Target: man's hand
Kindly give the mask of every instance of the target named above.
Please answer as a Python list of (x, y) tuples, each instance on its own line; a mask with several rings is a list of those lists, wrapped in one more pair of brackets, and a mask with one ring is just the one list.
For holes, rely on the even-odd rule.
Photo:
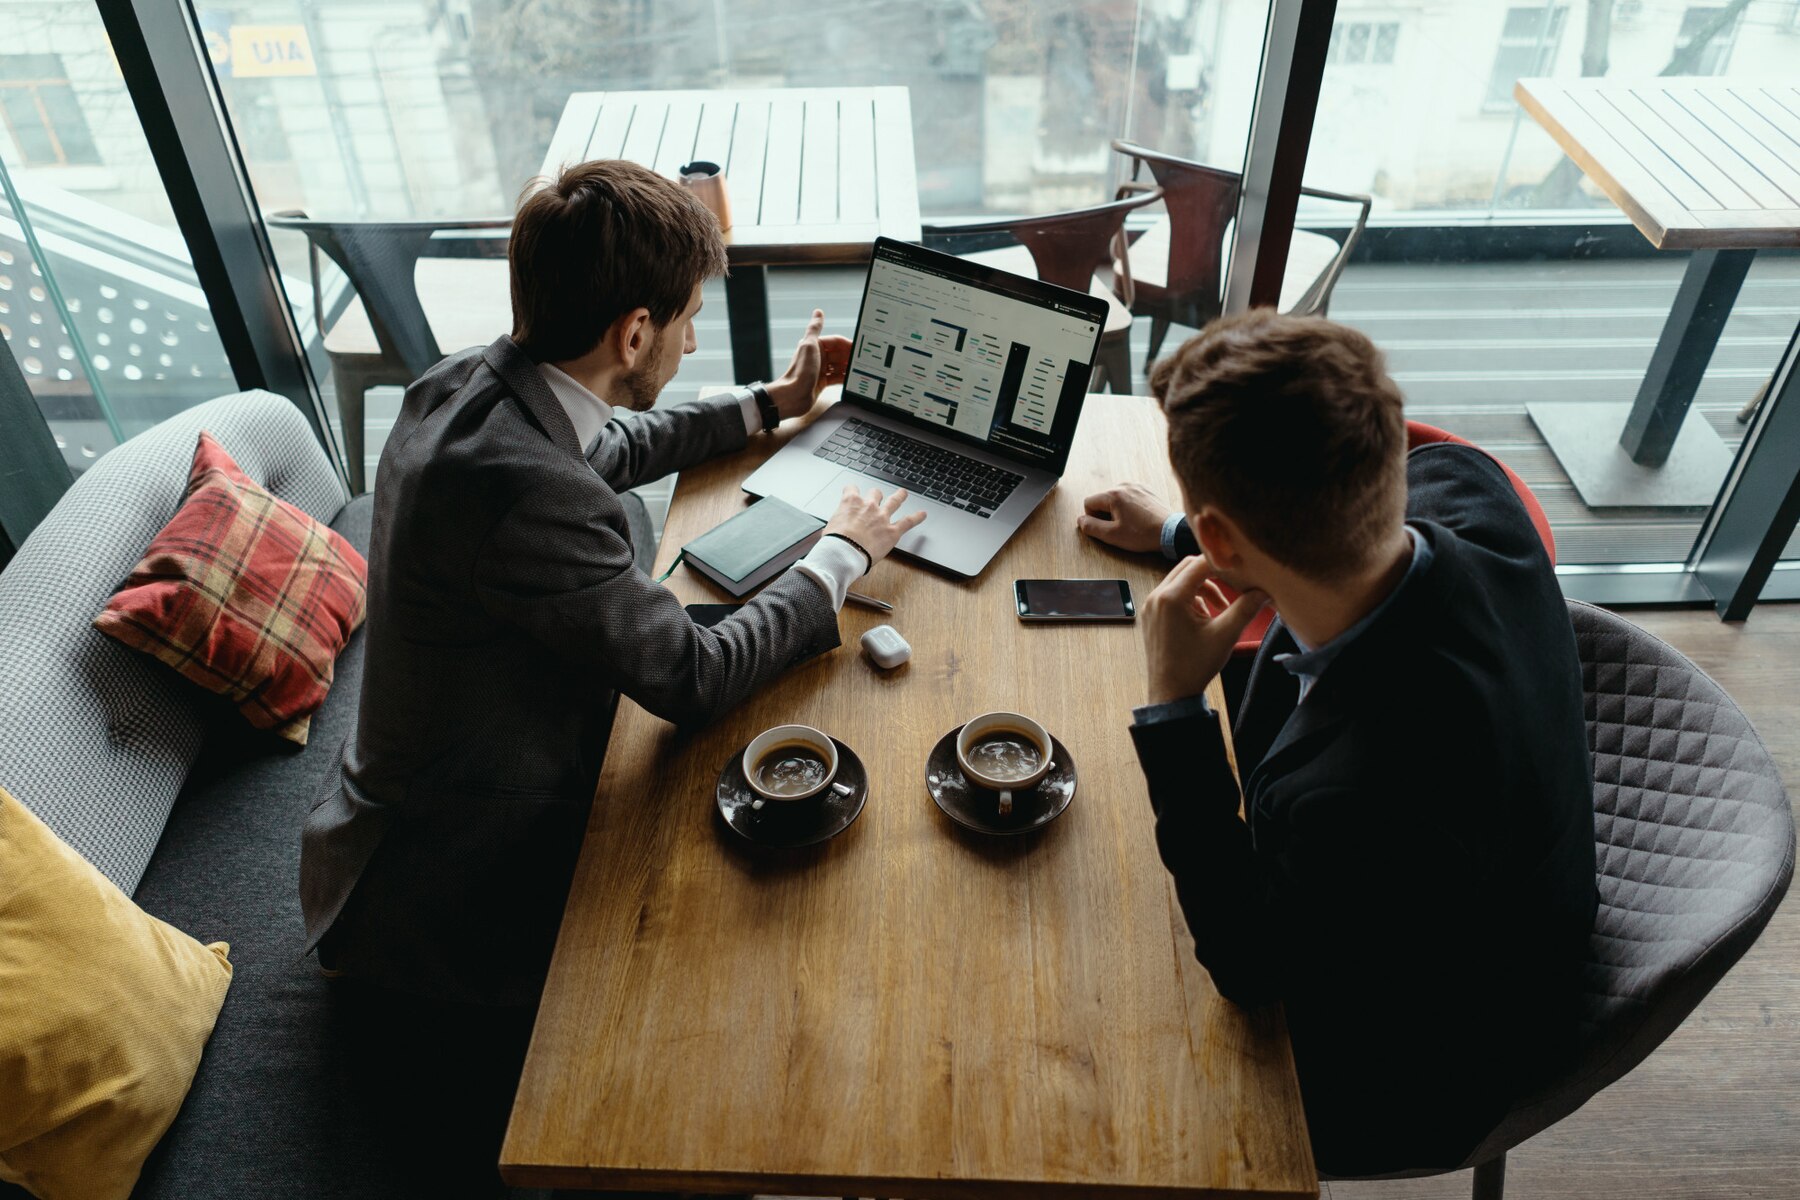
[(1160, 552), (1162, 528), (1172, 510), (1141, 484), (1123, 483), (1085, 498), (1085, 513), (1077, 518), (1077, 530), (1096, 540), (1132, 552)]
[(867, 498), (852, 484), (846, 486), (838, 508), (823, 531), (824, 535), (841, 534), (849, 538), (872, 558), (870, 566), (886, 557), (901, 537), (926, 519), (927, 514), (922, 510), (897, 519), (894, 515), (907, 497), (906, 488), (899, 489), (884, 501), (881, 489), (872, 489)]
[(1269, 599), (1263, 591), (1249, 591), (1228, 603), (1215, 580), (1213, 569), (1203, 555), (1184, 558), (1146, 598), (1142, 610), (1148, 672), (1148, 703), (1160, 704), (1200, 694), (1223, 669), (1241, 633)]
[(815, 309), (786, 372), (766, 387), (782, 418), (796, 417), (809, 412), (823, 388), (845, 382), (852, 343), (847, 337), (822, 335), (825, 316), (822, 310)]

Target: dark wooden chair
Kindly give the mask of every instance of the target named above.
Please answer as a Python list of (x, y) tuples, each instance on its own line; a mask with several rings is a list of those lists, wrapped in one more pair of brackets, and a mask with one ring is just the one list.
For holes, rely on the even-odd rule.
[[(444, 357), (443, 345), (453, 350), (490, 341), (511, 329), (510, 293), (504, 264), (469, 260), (505, 260), (508, 241), (492, 232), (510, 229), (511, 219), (358, 221), (311, 218), (301, 210), (284, 210), (264, 218), (271, 229), (298, 231), (307, 237), (315, 320), (331, 362), (352, 488), (359, 494), (364, 488), (364, 397), (371, 386), (407, 386)], [(327, 327), (320, 281), (321, 251), (344, 272), (357, 296)]]
[(1133, 391), (1129, 346), (1133, 285), (1127, 264), (1115, 274), (1115, 262), (1123, 262), (1124, 222), (1129, 213), (1159, 200), (1162, 193), (1153, 188), (1102, 205), (1038, 216), (943, 226), (927, 226), (926, 237), (1009, 236), (1018, 244), (965, 254), (960, 257), (1103, 298), (1108, 302), (1108, 313), (1096, 372), (1090, 384), (1090, 392), (1108, 387), (1117, 394)]
[[(1116, 139), (1112, 149), (1132, 159), (1132, 177), (1118, 189), (1121, 198), (1160, 189), (1167, 214), (1130, 245), (1117, 264), (1120, 275), (1128, 272), (1135, 288), (1129, 303), (1134, 314), (1151, 317), (1150, 358), (1156, 357), (1172, 323), (1198, 328), (1220, 315), (1228, 237), (1242, 191), (1242, 176)], [(1343, 241), (1296, 228), (1291, 242), (1278, 309), (1296, 315), (1326, 315), (1331, 293), (1367, 223), (1372, 198), (1302, 187), (1301, 195), (1359, 206), (1355, 221)], [(1139, 179), (1146, 165), (1155, 183)]]

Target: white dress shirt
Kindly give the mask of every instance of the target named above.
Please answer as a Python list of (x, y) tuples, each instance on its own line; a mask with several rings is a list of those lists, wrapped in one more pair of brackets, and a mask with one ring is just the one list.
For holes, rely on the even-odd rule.
[[(563, 370), (549, 363), (539, 363), (540, 370), (551, 391), (570, 419), (585, 457), (592, 454), (606, 423), (612, 419), (613, 407)], [(861, 551), (840, 538), (822, 538), (794, 567), (817, 583), (831, 600), (834, 609), (842, 609), (850, 585), (871, 566)], [(740, 389), (739, 401), (747, 434), (754, 435), (762, 430), (762, 416), (754, 396), (746, 389)]]

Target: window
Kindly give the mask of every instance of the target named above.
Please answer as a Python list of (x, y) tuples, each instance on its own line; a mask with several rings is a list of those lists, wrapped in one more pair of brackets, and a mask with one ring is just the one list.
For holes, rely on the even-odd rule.
[(98, 164), (100, 160), (75, 93), (58, 54), (29, 54), (25, 55), (0, 55), (0, 122), (11, 136), (23, 164), (30, 167), (65, 164)]
[(1384, 65), (1393, 63), (1400, 27), (1397, 22), (1351, 22), (1334, 26), (1329, 43), (1327, 65), (1373, 64)]
[(1510, 112), (1514, 109), (1513, 88), (1518, 79), (1549, 74), (1556, 59), (1567, 9), (1560, 7), (1508, 8), (1484, 104), (1486, 110)]
[(1679, 73), (1698, 76), (1717, 75), (1723, 73), (1732, 48), (1741, 8), (1734, 12), (1724, 25), (1715, 28), (1716, 21), (1726, 10), (1720, 6), (1698, 6), (1685, 9), (1675, 42), (1674, 52), (1677, 59), (1683, 58), (1698, 36), (1711, 31), (1695, 60), (1686, 63)]

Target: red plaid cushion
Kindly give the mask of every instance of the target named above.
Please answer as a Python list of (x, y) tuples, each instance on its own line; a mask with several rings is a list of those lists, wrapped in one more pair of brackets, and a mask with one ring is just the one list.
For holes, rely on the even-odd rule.
[(343, 537), (250, 480), (209, 433), (200, 434), (185, 501), (93, 624), (104, 633), (171, 666), (194, 683), (234, 700), (249, 723), (304, 746), (312, 714), (323, 702), (333, 678), (334, 661), (366, 614), (366, 561)]

